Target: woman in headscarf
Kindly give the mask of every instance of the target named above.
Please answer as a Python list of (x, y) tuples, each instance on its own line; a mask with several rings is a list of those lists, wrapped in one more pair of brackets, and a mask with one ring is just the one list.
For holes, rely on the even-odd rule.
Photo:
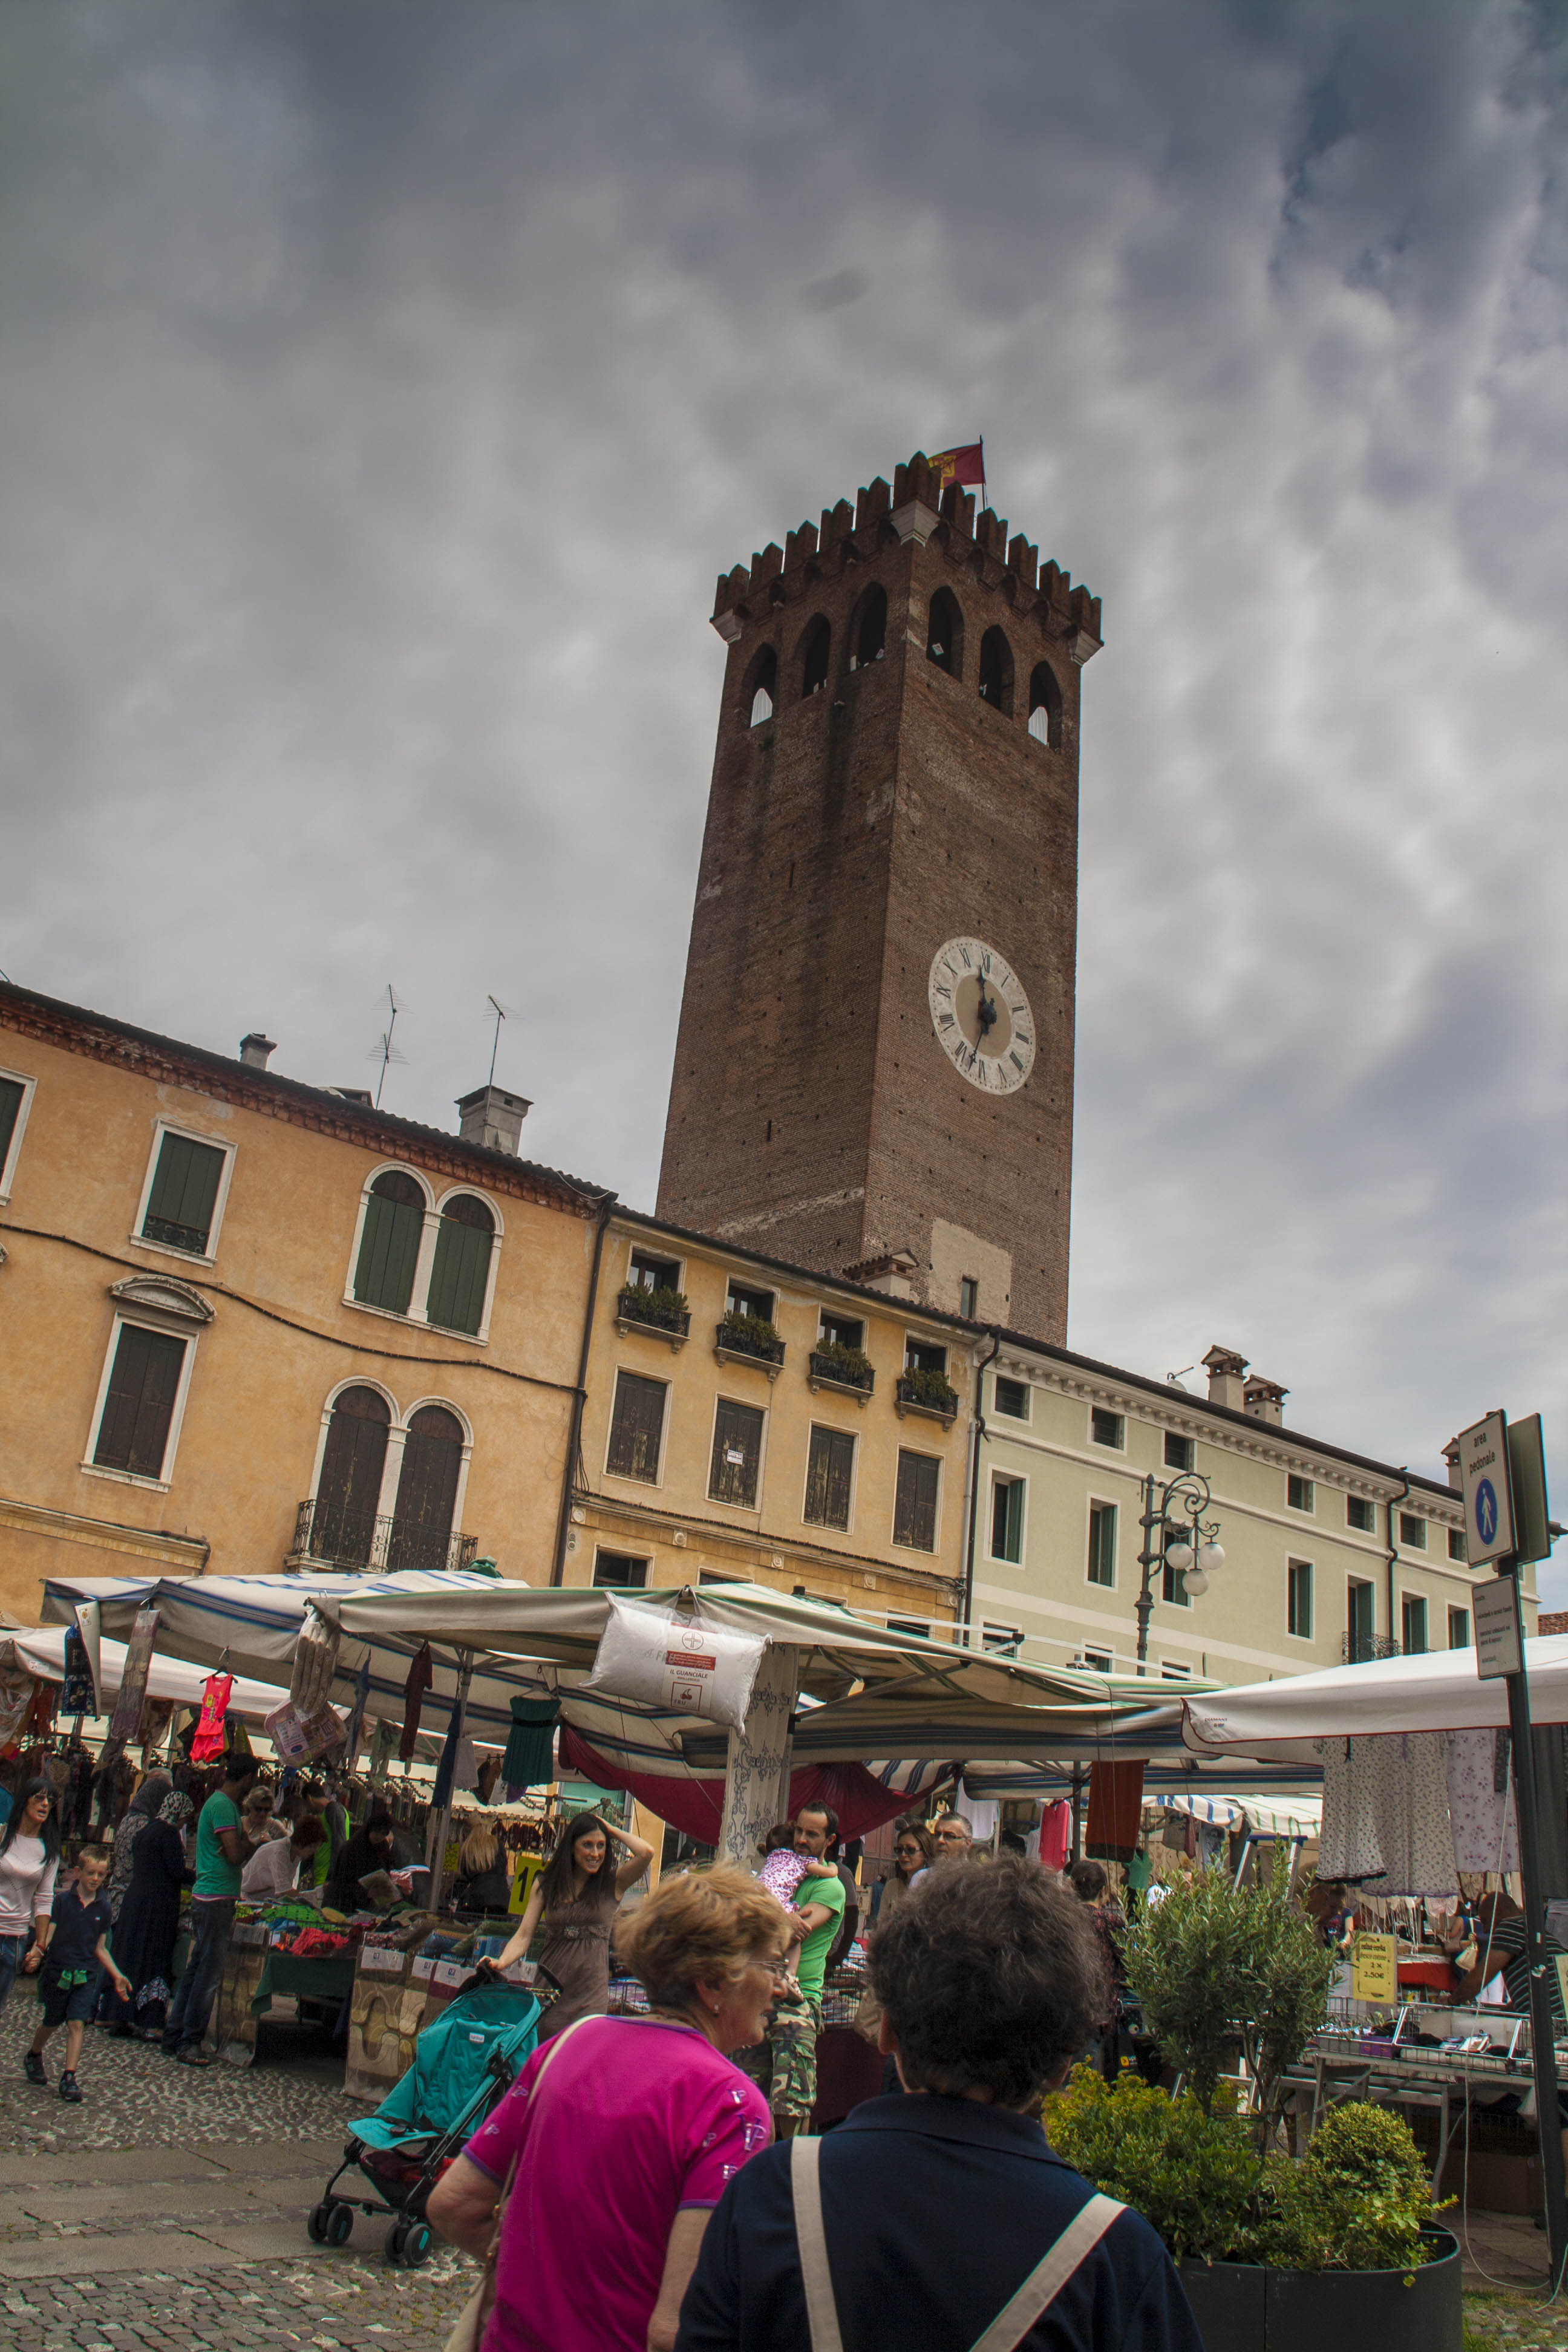
[(192, 1882), (182, 1832), (195, 1810), (189, 1797), (178, 1792), (166, 1793), (156, 1816), (135, 1839), (131, 1881), (113, 1935), (115, 1959), (132, 1987), (129, 2000), (115, 1999), (109, 2011), (112, 2031), (153, 2042), (160, 2041), (170, 1994), (174, 1953), (178, 1929), (181, 1889)]
[(161, 1806), (173, 1790), (172, 1776), (165, 1770), (152, 1770), (145, 1776), (133, 1797), (114, 1837), (110, 1869), (104, 1891), (116, 1923), (131, 1884), (134, 1846), (141, 1833), (157, 1818)]

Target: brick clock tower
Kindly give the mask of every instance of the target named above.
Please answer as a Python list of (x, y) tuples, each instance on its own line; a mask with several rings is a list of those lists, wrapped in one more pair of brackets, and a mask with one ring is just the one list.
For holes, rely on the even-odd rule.
[(1079, 676), (1100, 642), (1100, 603), (995, 518), (918, 456), (860, 492), (719, 581), (713, 624), (729, 649), (662, 1162), (658, 1213), (669, 1222), (1061, 1343), (1066, 1336), (1074, 1057)]

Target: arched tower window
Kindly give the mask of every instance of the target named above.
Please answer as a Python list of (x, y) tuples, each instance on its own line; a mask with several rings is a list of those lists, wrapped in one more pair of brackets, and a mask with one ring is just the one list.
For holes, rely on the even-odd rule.
[(962, 613), (956, 600), (950, 591), (941, 587), (932, 597), (929, 610), (927, 658), (954, 677), (962, 676), (963, 625)]
[(495, 1233), (495, 1218), (484, 1202), (473, 1194), (453, 1196), (443, 1206), (427, 1296), (426, 1315), (430, 1324), (472, 1336), (479, 1334), (483, 1318)]
[(1061, 740), (1062, 702), (1060, 688), (1049, 665), (1043, 661), (1036, 665), (1031, 676), (1029, 692), (1028, 733), (1038, 740), (1053, 748), (1058, 747)]
[(743, 699), (749, 712), (748, 726), (754, 727), (773, 717), (776, 692), (777, 663), (775, 651), (770, 646), (763, 648), (753, 662), (748, 688)]
[(827, 682), (831, 641), (831, 631), (826, 617), (819, 615), (810, 625), (804, 643), (802, 675), (802, 698), (807, 698), (826, 688)]
[(1010, 715), (1013, 708), (1014, 667), (1010, 646), (1003, 630), (994, 625), (985, 631), (981, 643), (979, 667), (979, 693), (981, 698), (1004, 713)]
[(336, 1399), (330, 1417), (310, 1526), (310, 1553), (313, 1559), (351, 1567), (369, 1565), (374, 1556), (376, 1522), (391, 1415), (387, 1402), (376, 1391), (357, 1385), (344, 1390)]
[(880, 585), (873, 584), (867, 592), (861, 603), (851, 667), (858, 668), (884, 658), (888, 608), (886, 593)]
[(425, 1405), (412, 1414), (405, 1444), (388, 1561), (389, 1570), (439, 1570), (447, 1568), (463, 1454), (464, 1432), (456, 1415), (443, 1406)]
[(408, 1311), (422, 1236), (426, 1195), (417, 1180), (401, 1169), (385, 1171), (374, 1180), (367, 1201), (353, 1292), (356, 1301), (402, 1315)]

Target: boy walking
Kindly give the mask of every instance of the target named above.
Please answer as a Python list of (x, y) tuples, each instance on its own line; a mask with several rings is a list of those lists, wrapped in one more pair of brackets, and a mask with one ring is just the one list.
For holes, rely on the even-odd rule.
[(23, 2063), (27, 2080), (44, 2085), (48, 2080), (42, 2058), (48, 2041), (62, 2023), (67, 2027), (66, 2060), (58, 2095), (68, 2103), (79, 2103), (82, 2095), (77, 2077), (85, 2024), (92, 2013), (100, 1967), (109, 1973), (121, 2000), (129, 2000), (132, 1987), (114, 1962), (108, 1941), (113, 1927), (112, 1910), (103, 1890), (111, 1860), (108, 1848), (91, 1843), (80, 1849), (76, 1884), (55, 1897), (40, 1978), (42, 2019)]

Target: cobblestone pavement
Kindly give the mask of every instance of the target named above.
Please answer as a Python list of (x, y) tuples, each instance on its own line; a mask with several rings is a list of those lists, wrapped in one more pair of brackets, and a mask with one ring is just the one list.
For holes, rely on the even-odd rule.
[(26, 2084), (20, 2061), (37, 2018), (31, 1990), (20, 1990), (0, 2019), (0, 2147), (5, 2149), (4, 2198), (0, 2198), (0, 2352), (438, 2352), (473, 2281), (471, 2262), (441, 2246), (419, 2272), (394, 2270), (383, 2257), (384, 2226), (360, 2215), (349, 2246), (332, 2251), (310, 2244), (304, 2221), (342, 2155), (346, 2121), (363, 2107), (336, 2086), (342, 2065), (308, 2029), (266, 2026), (260, 2064), (247, 2071), (181, 2069), (153, 2050), (89, 2030), (80, 2069), (84, 2103), (74, 2108), (58, 2099), (58, 2042), (50, 2046), (48, 2090)]

